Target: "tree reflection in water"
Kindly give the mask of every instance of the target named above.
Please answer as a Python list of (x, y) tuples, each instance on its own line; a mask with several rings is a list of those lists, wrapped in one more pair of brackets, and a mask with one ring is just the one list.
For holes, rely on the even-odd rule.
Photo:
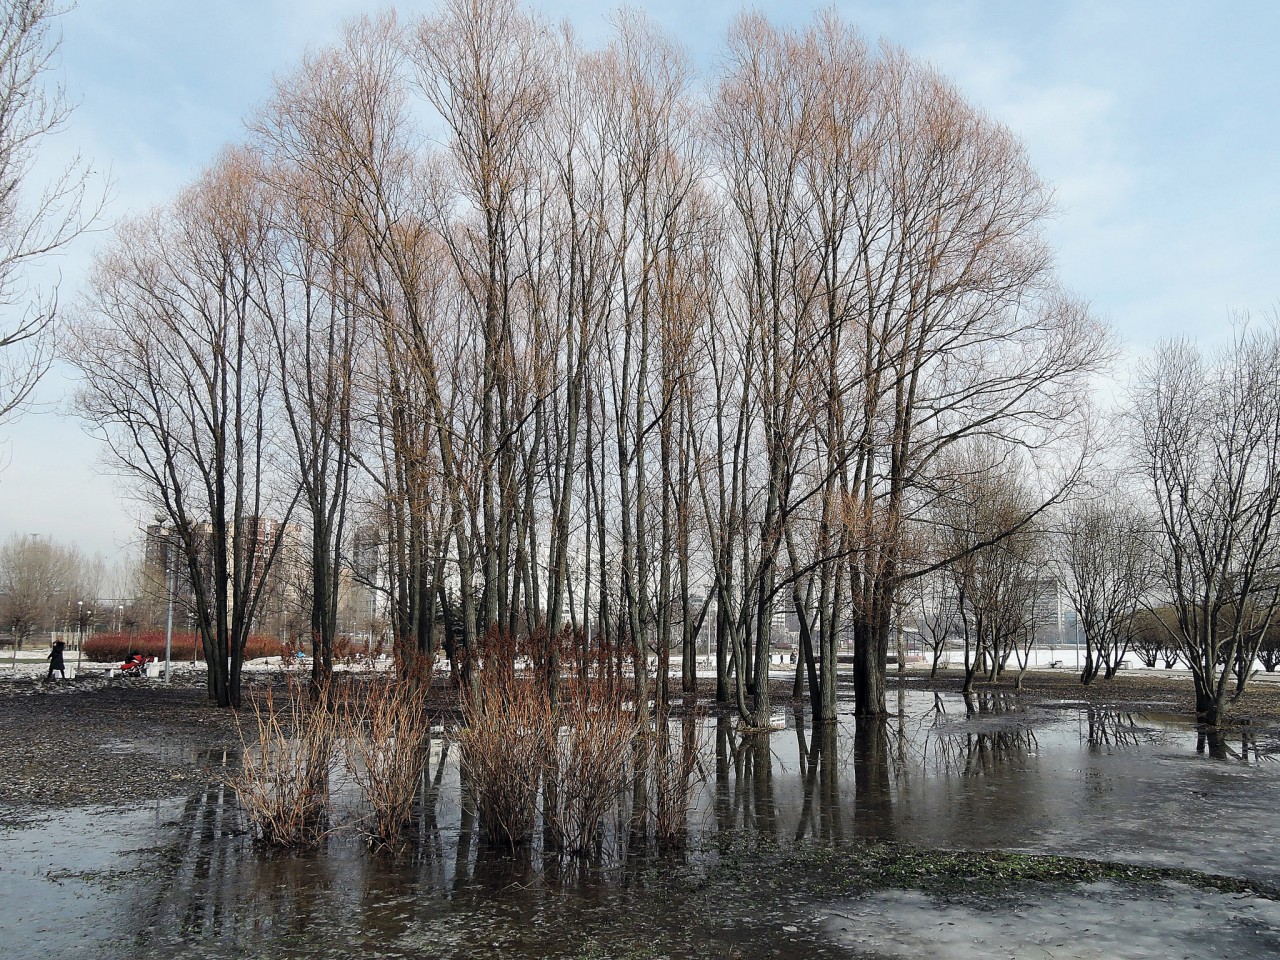
[[(947, 711), (947, 698), (935, 693), (933, 705), (926, 714), (914, 719), (899, 713), (898, 720), (904, 731), (899, 738), (905, 753), (913, 743), (920, 752), (920, 771), (942, 778), (989, 776), (1001, 775), (1024, 768), (1029, 756), (1038, 752), (1039, 744), (1035, 730), (1031, 725), (1013, 717), (1026, 711), (1015, 697), (999, 692), (980, 691), (963, 694), (964, 722), (957, 722)], [(919, 729), (913, 732), (905, 729), (914, 722)], [(987, 720), (1000, 720), (994, 725), (987, 724)], [(906, 764), (908, 759), (904, 754), (901, 763)], [(969, 725), (975, 722), (982, 724), (976, 727)]]
[(970, 691), (963, 694), (966, 712), (970, 716), (1000, 715), (1024, 712), (1024, 708), (1015, 695), (1002, 691)]
[(854, 833), (859, 839), (874, 840), (893, 839), (893, 784), (890, 772), (887, 717), (855, 717), (854, 749), (855, 805)]
[(1147, 732), (1140, 724), (1138, 715), (1104, 706), (1091, 705), (1086, 708), (1085, 715), (1087, 727), (1087, 743), (1091, 750), (1095, 751), (1110, 747), (1130, 747), (1139, 745), (1148, 739)]
[[(1276, 760), (1276, 753), (1273, 744), (1260, 744), (1254, 731), (1244, 726), (1233, 728), (1215, 728), (1199, 727), (1197, 733), (1196, 753), (1205, 754), (1214, 759), (1237, 761), (1244, 764), (1254, 764), (1265, 761), (1272, 762)], [(1234, 745), (1233, 740), (1238, 740), (1239, 746)]]
[(770, 736), (766, 733), (737, 731), (726, 716), (717, 719), (715, 805), (717, 830), (724, 836), (743, 835), (777, 839), (777, 812), (774, 804)]
[(837, 725), (832, 722), (815, 726), (806, 744), (806, 731), (803, 712), (796, 712), (796, 733), (800, 775), (803, 783), (803, 798), (794, 838), (798, 842), (807, 838), (827, 842), (837, 842), (845, 838), (840, 800), (840, 766), (837, 749)]
[[(275, 854), (254, 846), (230, 790), (214, 785), (188, 798), (180, 812), (154, 882), (133, 892), (143, 933), (128, 956), (177, 956), (179, 946), (223, 941), (266, 955), (311, 955), (302, 947), (359, 936), (373, 942), (433, 943), (437, 926), (455, 930), (459, 944), (482, 943), (486, 923), (529, 938), (523, 956), (537, 956), (537, 937), (582, 911), (595, 911), (607, 922), (625, 923), (643, 890), (674, 861), (658, 857), (651, 831), (636, 827), (653, 814), (642, 780), (609, 811), (603, 842), (595, 857), (568, 857), (536, 839), (513, 853), (496, 850), (485, 841), (450, 744), (437, 739), (422, 772), (413, 842), (393, 856), (370, 852), (353, 833), (331, 836), (316, 852)], [(980, 691), (967, 700), (949, 695), (901, 697), (895, 714), (879, 721), (843, 715), (838, 723), (813, 726), (799, 713), (792, 729), (770, 735), (738, 731), (731, 716), (696, 721), (709, 776), (689, 821), (692, 860), (730, 850), (799, 842), (836, 846), (855, 840), (893, 840), (947, 847), (998, 846), (1011, 837), (1033, 840), (1059, 817), (1077, 817), (1123, 799), (1119, 820), (1151, 804), (1144, 778), (1129, 775), (1153, 741), (1150, 718), (1100, 707), (1030, 714), (1009, 697)], [(1196, 731), (1166, 732), (1208, 757), (1254, 764), (1272, 757), (1250, 730)], [(689, 720), (673, 723), (672, 738), (690, 738)], [(1045, 764), (1040, 753), (1077, 751)], [(235, 767), (235, 756), (209, 758)]]
[[(438, 740), (421, 775), (415, 843), (393, 858), (368, 851), (352, 836), (333, 836), (316, 852), (294, 855), (268, 854), (252, 846), (229, 791), (214, 786), (189, 800), (181, 816), (181, 834), (165, 859), (164, 893), (150, 903), (148, 928), (170, 931), (187, 942), (253, 943), (268, 954), (274, 946), (315, 942), (330, 929), (375, 938), (423, 937), (426, 924), (514, 923), (523, 929), (529, 917), (512, 919), (512, 911), (561, 911), (571, 896), (575, 911), (651, 882), (654, 858), (633, 828), (647, 806), (632, 796), (621, 799), (612, 814), (611, 843), (597, 859), (564, 857), (537, 841), (508, 853), (486, 844), (449, 745)], [(800, 716), (793, 731), (772, 735), (741, 733), (727, 717), (706, 721), (715, 741), (706, 746), (713, 774), (703, 797), (707, 819), (692, 829), (724, 849), (743, 843), (771, 846), (784, 840), (835, 845), (852, 840), (914, 840), (914, 832), (902, 828), (931, 809), (906, 790), (941, 770), (951, 779), (993, 776), (1035, 748), (1035, 736), (1026, 729), (965, 730), (967, 711), (953, 721), (939, 702), (934, 709), (912, 716), (901, 703), (896, 718), (844, 718), (841, 723), (810, 726)], [(1007, 706), (997, 698), (971, 716), (993, 718)], [(953, 817), (984, 798), (954, 797)], [(1008, 796), (998, 803), (1016, 808), (1025, 801)]]

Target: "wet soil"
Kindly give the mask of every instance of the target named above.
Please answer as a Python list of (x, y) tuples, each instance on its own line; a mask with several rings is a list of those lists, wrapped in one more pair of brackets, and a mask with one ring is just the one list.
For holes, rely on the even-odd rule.
[[(269, 688), (279, 697), (289, 682), (280, 675), (246, 677), (240, 712), (215, 707), (208, 699), (203, 674), (177, 673), (169, 684), (138, 678), (107, 678), (89, 675), (66, 681), (25, 677), (0, 681), (0, 826), (29, 822), (51, 808), (83, 807), (133, 807), (156, 798), (182, 795), (199, 788), (227, 781), (228, 757), (241, 747), (240, 722), (246, 723), (245, 734), (256, 740), (253, 706)], [(435, 684), (431, 694), (433, 715), (447, 723), (457, 720), (457, 697), (446, 681)]]
[(211, 762), (211, 756), (240, 741), (232, 712), (210, 707), (203, 684), (177, 683), (167, 686), (140, 680), (110, 681), (86, 678), (69, 681), (14, 680), (0, 683), (0, 803), (0, 819), (28, 819), (33, 812), (52, 807), (136, 805), (137, 801), (164, 793), (185, 793), (188, 787), (215, 780), (223, 774)]

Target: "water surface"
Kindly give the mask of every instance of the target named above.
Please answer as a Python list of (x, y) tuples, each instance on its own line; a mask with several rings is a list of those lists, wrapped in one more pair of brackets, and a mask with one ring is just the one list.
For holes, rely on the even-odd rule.
[[(558, 856), (537, 841), (513, 857), (488, 847), (464, 798), (455, 749), (436, 741), (423, 780), (411, 842), (395, 857), (371, 852), (352, 831), (336, 833), (314, 852), (274, 854), (254, 844), (230, 790), (216, 785), (188, 796), (145, 798), (127, 811), (74, 810), (0, 833), (0, 926), (7, 957), (163, 958), (296, 957), (702, 957), (1163, 956), (1176, 946), (1180, 956), (1273, 956), (1280, 952), (1280, 912), (1274, 902), (1165, 884), (1082, 886), (944, 897), (890, 890), (852, 898), (786, 893), (751, 879), (770, 851), (880, 839), (923, 847), (1067, 854), (1143, 865), (1188, 867), (1280, 886), (1280, 831), (1273, 816), (1280, 780), (1274, 741), (1246, 733), (1210, 738), (1178, 718), (1112, 711), (1079, 703), (1026, 709), (1001, 694), (972, 699), (907, 691), (890, 703), (898, 710), (886, 723), (857, 724), (850, 713), (820, 733), (791, 716), (787, 730), (746, 736), (730, 718), (700, 720), (702, 784), (689, 819), (690, 850), (673, 860), (634, 843), (640, 806), (628, 796), (612, 812), (600, 856), (592, 861)], [(339, 791), (344, 817), (357, 813), (354, 795)], [(724, 870), (739, 878), (725, 896)]]

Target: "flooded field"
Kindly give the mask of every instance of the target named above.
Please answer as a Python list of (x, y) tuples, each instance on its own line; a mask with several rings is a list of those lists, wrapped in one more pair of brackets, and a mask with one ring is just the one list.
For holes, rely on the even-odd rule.
[[(851, 715), (819, 735), (789, 714), (787, 730), (746, 736), (728, 719), (703, 720), (703, 782), (689, 823), (690, 849), (673, 861), (628, 843), (633, 801), (618, 805), (602, 855), (592, 862), (553, 855), (536, 842), (516, 858), (488, 849), (464, 803), (454, 746), (435, 741), (410, 844), (395, 857), (370, 852), (352, 831), (335, 833), (318, 851), (276, 854), (255, 845), (232, 794), (225, 786), (144, 799), (129, 810), (76, 809), (0, 832), (0, 935), (10, 958), (451, 957), (1165, 957), (1176, 944), (1179, 956), (1265, 957), (1280, 954), (1280, 903), (1257, 896), (1153, 879), (1065, 884), (1026, 882), (990, 889), (978, 881), (942, 892), (892, 889), (848, 890), (822, 880), (825, 870), (871, 842), (931, 850), (992, 850), (1082, 857), (1138, 866), (1188, 868), (1280, 888), (1280, 831), (1273, 813), (1280, 791), (1279, 745), (1269, 736), (1208, 737), (1181, 720), (1069, 703), (1024, 710), (999, 695), (976, 699), (906, 692), (890, 702), (898, 713), (883, 724), (857, 724)], [(791, 884), (775, 866), (816, 854), (810, 882)], [(206, 756), (209, 763), (235, 765), (229, 752)]]

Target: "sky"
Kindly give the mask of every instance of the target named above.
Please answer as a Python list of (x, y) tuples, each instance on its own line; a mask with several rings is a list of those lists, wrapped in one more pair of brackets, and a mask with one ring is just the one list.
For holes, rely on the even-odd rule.
[[(779, 24), (802, 26), (821, 8), (832, 8), (869, 38), (894, 42), (949, 76), (969, 100), (1009, 127), (1026, 145), (1034, 169), (1056, 189), (1057, 213), (1046, 229), (1065, 284), (1112, 324), (1125, 348), (1108, 391), (1122, 392), (1131, 362), (1162, 337), (1178, 335), (1219, 343), (1233, 316), (1270, 314), (1280, 302), (1280, 189), (1280, 70), (1274, 60), (1280, 5), (1266, 0), (1239, 0), (1230, 4), (1131, 0), (937, 0), (858, 0), (810, 5), (792, 0), (763, 0), (751, 6)], [(64, 16), (60, 74), (77, 106), (66, 128), (46, 146), (42, 160), (51, 173), (77, 152), (111, 179), (105, 227), (82, 238), (43, 271), (60, 276), (60, 301), (74, 304), (96, 251), (111, 242), (110, 226), (163, 203), (198, 176), (224, 145), (243, 139), (245, 121), (308, 50), (334, 43), (345, 20), (383, 7), (354, 0), (222, 0), (204, 5), (164, 0), (83, 0)], [(40, 386), (37, 409), (0, 430), (0, 537), (38, 533), (116, 562), (129, 557), (139, 541), (140, 510), (109, 471), (102, 446), (69, 411), (74, 383), (64, 367), (56, 367)], [(727, 28), (744, 5), (717, 0), (633, 3), (688, 48), (703, 73), (713, 73)], [(585, 44), (606, 43), (613, 4), (550, 0), (527, 5), (550, 21), (569, 20)], [(396, 9), (409, 21), (432, 11), (435, 3), (405, 0)]]

